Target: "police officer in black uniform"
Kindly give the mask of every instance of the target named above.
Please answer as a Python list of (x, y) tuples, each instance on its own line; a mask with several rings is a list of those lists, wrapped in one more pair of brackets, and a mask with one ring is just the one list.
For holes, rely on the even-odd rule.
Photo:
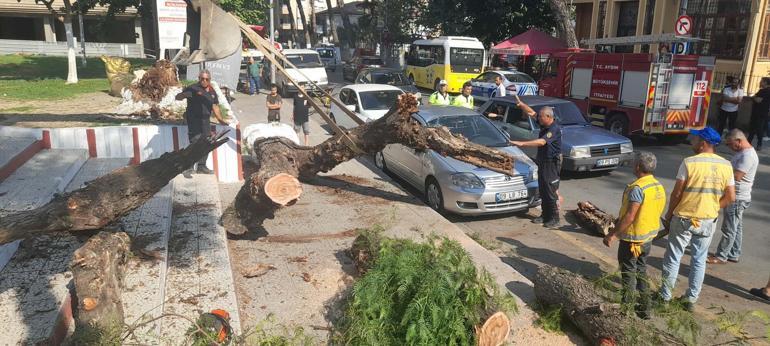
[[(187, 107), (185, 113), (185, 117), (188, 128), (188, 138), (191, 143), (195, 142), (200, 136), (204, 135), (208, 136), (211, 132), (210, 125), (210, 119), (212, 112), (220, 124), (226, 125), (228, 124), (221, 116), (217, 94), (211, 85), (210, 75), (209, 71), (204, 69), (198, 75), (199, 82), (191, 85), (183, 89), (183, 91), (175, 96), (176, 100), (187, 100)], [(197, 173), (209, 174), (213, 173), (206, 165), (207, 156), (204, 156), (197, 164)], [(185, 176), (189, 176), (189, 171), (185, 171)]]
[(523, 147), (538, 147), (536, 162), (538, 166), (538, 179), (539, 191), (542, 201), (542, 216), (534, 220), (535, 223), (543, 223), (544, 227), (553, 228), (559, 227), (560, 219), (558, 209), (558, 192), (562, 159), (561, 148), (562, 134), (561, 129), (554, 116), (553, 108), (547, 106), (540, 109), (539, 114), (523, 102), (516, 96), (518, 107), (528, 116), (533, 117), (537, 116), (537, 120), (541, 127), (538, 139), (527, 141), (511, 141), (512, 145)]

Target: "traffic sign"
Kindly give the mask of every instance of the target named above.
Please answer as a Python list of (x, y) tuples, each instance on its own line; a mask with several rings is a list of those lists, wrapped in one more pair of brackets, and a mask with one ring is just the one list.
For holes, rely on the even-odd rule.
[(691, 17), (686, 15), (678, 16), (675, 26), (675, 32), (679, 35), (689, 35), (692, 29), (693, 21)]

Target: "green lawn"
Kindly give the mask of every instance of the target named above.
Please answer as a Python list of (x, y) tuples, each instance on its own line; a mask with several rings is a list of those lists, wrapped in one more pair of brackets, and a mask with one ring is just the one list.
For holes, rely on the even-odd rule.
[[(27, 55), (0, 55), (0, 98), (51, 100), (68, 98), (80, 94), (109, 90), (109, 83), (106, 78), (106, 73), (103, 62), (98, 58), (87, 58), (87, 67), (83, 68), (79, 65), (81, 61), (78, 57), (78, 73), (79, 83), (71, 85), (65, 84), (67, 73), (67, 57), (61, 57)], [(133, 68), (147, 68), (154, 62), (148, 59), (128, 59), (131, 63)]]

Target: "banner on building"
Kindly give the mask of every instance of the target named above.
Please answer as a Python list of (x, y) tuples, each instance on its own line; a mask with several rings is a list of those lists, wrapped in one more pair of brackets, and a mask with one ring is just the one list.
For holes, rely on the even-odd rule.
[(186, 31), (187, 21), (187, 3), (183, 0), (157, 0), (157, 22), (159, 46), (161, 51), (169, 49), (180, 49), (184, 47), (184, 36)]

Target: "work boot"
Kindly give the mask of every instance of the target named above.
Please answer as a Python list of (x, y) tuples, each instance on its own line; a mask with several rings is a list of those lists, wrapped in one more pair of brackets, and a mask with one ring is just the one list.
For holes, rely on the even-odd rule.
[(560, 227), (560, 223), (558, 219), (553, 219), (551, 220), (546, 222), (542, 225), (546, 228), (554, 229), (558, 229)]
[(197, 173), (204, 174), (213, 174), (213, 171), (209, 169), (204, 165), (199, 165), (197, 168)]

